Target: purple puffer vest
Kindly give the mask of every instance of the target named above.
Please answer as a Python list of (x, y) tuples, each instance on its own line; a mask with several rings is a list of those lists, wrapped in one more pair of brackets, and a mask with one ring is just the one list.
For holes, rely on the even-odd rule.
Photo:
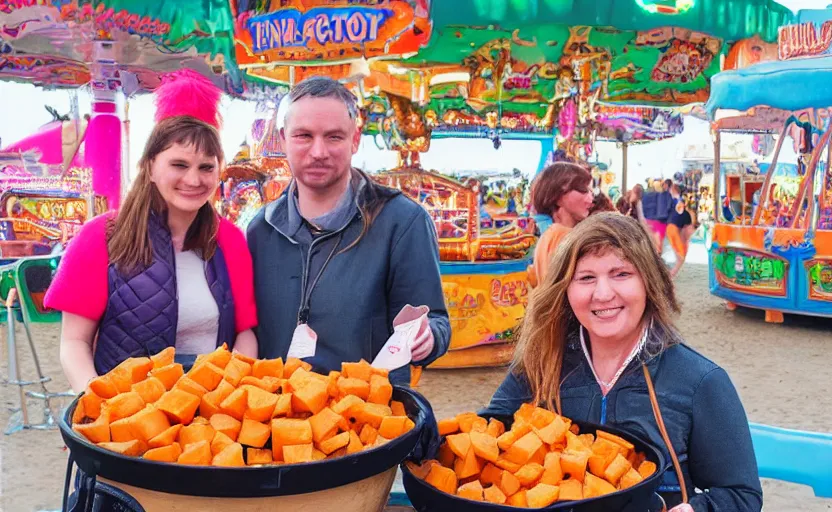
[[(178, 315), (178, 298), (174, 250), (166, 220), (151, 213), (149, 229), (153, 254), (153, 263), (142, 271), (133, 275), (126, 275), (119, 271), (111, 263), (108, 269), (108, 298), (107, 307), (100, 324), (94, 358), (95, 369), (99, 375), (103, 375), (129, 357), (149, 356), (175, 344)], [(205, 266), (207, 282), (219, 309), (218, 346), (225, 342), (232, 349), (236, 335), (233, 297), (225, 259), (219, 247)]]

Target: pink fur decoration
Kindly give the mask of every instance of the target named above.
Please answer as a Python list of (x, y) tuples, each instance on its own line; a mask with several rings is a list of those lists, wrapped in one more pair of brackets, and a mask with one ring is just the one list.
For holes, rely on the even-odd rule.
[(184, 69), (175, 72), (163, 75), (161, 84), (155, 91), (156, 114), (155, 119), (157, 123), (169, 117), (182, 116), (190, 116), (220, 129), (222, 122), (222, 118), (219, 112), (219, 103), (223, 92), (218, 88), (207, 78), (195, 71), (188, 69)]

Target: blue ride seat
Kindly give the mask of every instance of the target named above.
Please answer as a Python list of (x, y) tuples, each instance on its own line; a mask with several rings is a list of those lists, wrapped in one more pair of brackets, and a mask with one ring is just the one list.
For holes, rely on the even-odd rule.
[(751, 434), (757, 460), (760, 477), (769, 478), (811, 486), (817, 497), (832, 498), (832, 449), (832, 434), (799, 431), (751, 423)]

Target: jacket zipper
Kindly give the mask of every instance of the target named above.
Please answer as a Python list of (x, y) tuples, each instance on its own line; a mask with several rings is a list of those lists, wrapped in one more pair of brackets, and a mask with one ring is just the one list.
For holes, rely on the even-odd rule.
[(607, 397), (606, 395), (602, 395), (601, 404), (601, 409), (600, 424), (603, 425), (606, 423), (607, 409)]

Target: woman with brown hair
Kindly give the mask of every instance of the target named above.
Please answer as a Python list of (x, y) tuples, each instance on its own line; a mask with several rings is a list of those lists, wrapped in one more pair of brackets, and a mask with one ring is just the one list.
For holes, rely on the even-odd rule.
[(531, 192), (531, 200), (534, 210), (539, 214), (549, 215), (554, 223), (541, 235), (534, 252), (534, 263), (529, 269), (530, 281), (534, 285), (543, 280), (547, 272), (551, 258), (563, 237), (579, 222), (587, 217), (593, 203), (592, 184), (592, 177), (588, 170), (578, 164), (567, 162), (557, 162), (544, 169), (535, 179)]
[(167, 80), (157, 93), (157, 120), (139, 163), (140, 173), (117, 214), (107, 213), (88, 222), (70, 243), (46, 297), (46, 306), (63, 312), (60, 358), (65, 373), (73, 389), (81, 392), (90, 380), (107, 372), (129, 357), (149, 356), (175, 345), (178, 361), (188, 366), (197, 355), (211, 351), (223, 343), (246, 355), (257, 357), (257, 341), (251, 329), (256, 325), (252, 264), (243, 233), (229, 222), (219, 218), (212, 205), (224, 156), (217, 128), (219, 124), (217, 106), (221, 92), (201, 76), (182, 71)]
[(600, 213), (580, 223), (562, 242), (545, 280), (532, 293), (511, 370), (483, 414), (508, 417), (524, 403), (539, 404), (572, 419), (616, 426), (642, 436), (664, 450), (665, 459), (675, 463), (662, 474), (661, 496), (674, 511), (760, 511), (762, 504), (762, 493), (746, 415), (736, 391), (725, 371), (686, 345), (672, 323), (679, 308), (671, 279), (646, 230), (634, 219), (615, 213)]

